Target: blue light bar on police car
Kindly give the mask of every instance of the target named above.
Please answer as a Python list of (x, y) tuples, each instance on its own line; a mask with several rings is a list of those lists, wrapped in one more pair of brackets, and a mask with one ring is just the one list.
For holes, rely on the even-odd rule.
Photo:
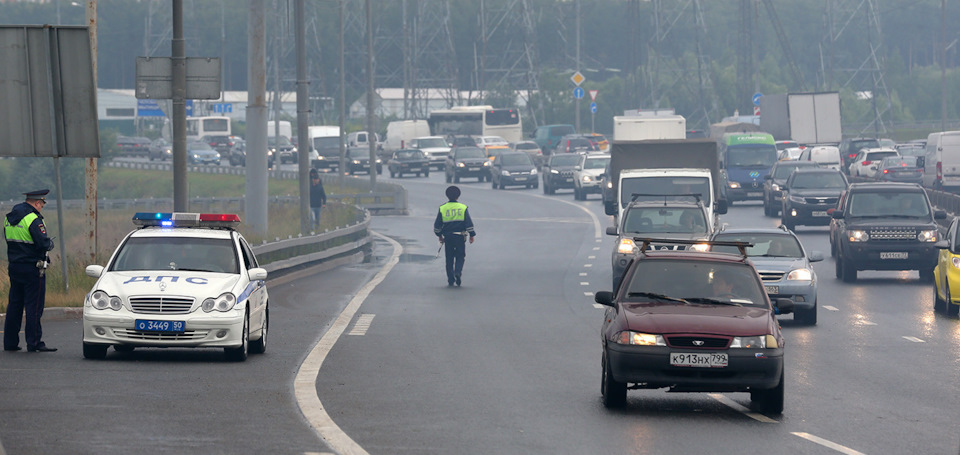
[(222, 228), (235, 228), (241, 221), (238, 215), (234, 214), (208, 214), (177, 212), (138, 212), (133, 217), (133, 223), (137, 226), (145, 227), (149, 226), (172, 227), (199, 227)]

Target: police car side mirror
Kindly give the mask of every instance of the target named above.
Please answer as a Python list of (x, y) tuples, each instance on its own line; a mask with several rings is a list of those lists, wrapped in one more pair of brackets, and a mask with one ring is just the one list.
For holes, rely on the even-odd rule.
[(251, 281), (259, 281), (267, 279), (268, 272), (263, 268), (254, 268), (248, 270), (248, 276)]
[(595, 302), (607, 306), (614, 307), (614, 296), (613, 292), (609, 291), (597, 291), (595, 294)]
[(616, 236), (618, 235), (617, 228), (617, 227), (612, 226), (608, 226), (606, 229), (606, 233), (607, 235)]
[(88, 265), (85, 270), (86, 275), (93, 278), (98, 278), (103, 274), (104, 267), (99, 265)]

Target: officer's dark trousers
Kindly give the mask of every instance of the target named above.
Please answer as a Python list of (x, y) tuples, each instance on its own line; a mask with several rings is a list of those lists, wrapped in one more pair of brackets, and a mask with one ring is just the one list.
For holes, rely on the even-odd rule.
[(28, 348), (38, 347), (42, 336), (41, 319), (44, 307), (45, 291), (45, 277), (41, 277), (39, 269), (32, 263), (10, 263), (8, 268), (10, 281), (9, 297), (4, 328), (4, 348), (9, 349), (17, 347), (19, 343), (19, 333), (24, 312), (26, 313), (25, 340)]
[(448, 284), (453, 284), (456, 277), (461, 275), (464, 263), (465, 255), (465, 248), (466, 240), (463, 235), (455, 234), (444, 236), (445, 253), (446, 259), (446, 271)]

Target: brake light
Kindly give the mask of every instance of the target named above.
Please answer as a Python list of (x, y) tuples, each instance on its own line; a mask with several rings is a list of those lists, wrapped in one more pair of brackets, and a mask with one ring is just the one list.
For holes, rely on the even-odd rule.
[(865, 166), (872, 164), (872, 161), (863, 161), (861, 164)]
[(889, 172), (889, 170), (888, 169), (884, 169), (883, 172), (883, 174), (888, 174)]
[(848, 154), (848, 158), (850, 158), (851, 159), (856, 157), (856, 154)]

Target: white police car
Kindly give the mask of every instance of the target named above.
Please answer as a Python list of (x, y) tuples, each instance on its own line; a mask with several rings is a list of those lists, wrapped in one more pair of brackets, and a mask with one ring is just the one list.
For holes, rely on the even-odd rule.
[(83, 310), (83, 353), (86, 358), (103, 359), (111, 345), (118, 351), (128, 352), (137, 347), (222, 347), (228, 360), (245, 361), (248, 352), (264, 353), (266, 346), (269, 319), (266, 280), (267, 271), (259, 266), (251, 248), (235, 228), (240, 222), (239, 216), (230, 214), (165, 213), (137, 213), (132, 220), (139, 228), (127, 235), (110, 259), (107, 266), (91, 265), (86, 268), (86, 275), (99, 279), (85, 298)]

